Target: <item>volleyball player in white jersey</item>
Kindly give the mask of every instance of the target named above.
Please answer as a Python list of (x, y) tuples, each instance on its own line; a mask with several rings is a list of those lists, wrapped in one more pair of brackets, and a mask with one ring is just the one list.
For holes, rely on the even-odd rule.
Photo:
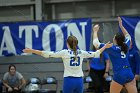
[(46, 58), (51, 57), (58, 58), (62, 58), (64, 65), (64, 76), (63, 89), (63, 93), (83, 93), (83, 80), (82, 76), (83, 78), (82, 63), (84, 58), (97, 57), (99, 57), (101, 52), (102, 53), (105, 49), (106, 48), (108, 48), (112, 46), (112, 44), (107, 43), (105, 46), (95, 52), (89, 52), (82, 50), (77, 49), (78, 41), (76, 37), (74, 36), (69, 36), (67, 40), (67, 45), (68, 49), (65, 49), (57, 52), (47, 51), (43, 51), (31, 49), (27, 48), (23, 50), (23, 52), (28, 53), (32, 53), (40, 55), (46, 57)]

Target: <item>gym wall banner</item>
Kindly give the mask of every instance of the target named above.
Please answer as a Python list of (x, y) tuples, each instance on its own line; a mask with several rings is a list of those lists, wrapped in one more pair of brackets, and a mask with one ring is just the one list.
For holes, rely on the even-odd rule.
[(122, 18), (123, 25), (129, 33), (131, 35), (131, 39), (133, 44), (132, 44), (134, 48), (140, 51), (140, 17), (129, 17), (124, 16), (120, 17)]
[(79, 42), (78, 43), (78, 47), (79, 49), (88, 50), (90, 49), (90, 45), (92, 26), (91, 19), (89, 18), (82, 18), (80, 19), (74, 19), (63, 21), (57, 21), (39, 22), (16, 22), (4, 23), (0, 23), (0, 56), (5, 56), (20, 55), (25, 54), (21, 51), (25, 48), (31, 48), (41, 50), (58, 51), (63, 49), (67, 49), (66, 42), (68, 36), (72, 35), (76, 36)]

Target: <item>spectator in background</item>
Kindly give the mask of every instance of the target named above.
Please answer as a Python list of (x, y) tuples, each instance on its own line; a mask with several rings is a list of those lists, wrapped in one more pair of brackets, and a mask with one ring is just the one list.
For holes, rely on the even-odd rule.
[(16, 66), (12, 64), (10, 65), (9, 66), (9, 71), (5, 73), (3, 79), (3, 83), (6, 88), (6, 93), (21, 93), (21, 91), (23, 87), (26, 83), (22, 75), (22, 74), (17, 71), (16, 70)]
[[(109, 55), (105, 52), (102, 53), (102, 55), (101, 53), (99, 58), (95, 58), (89, 59), (91, 60), (87, 63), (89, 63), (88, 65), (89, 75), (92, 79), (92, 83), (89, 83), (89, 89), (93, 89), (94, 87), (95, 93), (105, 93), (103, 92), (105, 88), (104, 87), (105, 83), (106, 83), (106, 86), (108, 87), (107, 91), (109, 91), (109, 86), (107, 86), (107, 82), (106, 82), (105, 81), (105, 77), (106, 79), (109, 75), (109, 71), (110, 65)], [(93, 51), (96, 51), (97, 49), (97, 47), (96, 49), (93, 45)]]
[(134, 48), (132, 46), (132, 41), (130, 44), (129, 57), (128, 57), (130, 65), (132, 69), (132, 71), (135, 76), (136, 83), (137, 89), (138, 87), (138, 83), (140, 72), (140, 58), (139, 51), (138, 51)]
[(2, 84), (3, 86), (1, 79), (0, 81), (0, 93), (2, 93)]

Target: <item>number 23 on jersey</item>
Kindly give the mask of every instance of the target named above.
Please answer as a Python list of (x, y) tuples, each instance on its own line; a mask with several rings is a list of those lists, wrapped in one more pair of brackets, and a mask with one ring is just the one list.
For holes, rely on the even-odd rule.
[(70, 60), (70, 66), (79, 66), (80, 64), (80, 57), (77, 57), (77, 60), (75, 60), (75, 57), (71, 57)]

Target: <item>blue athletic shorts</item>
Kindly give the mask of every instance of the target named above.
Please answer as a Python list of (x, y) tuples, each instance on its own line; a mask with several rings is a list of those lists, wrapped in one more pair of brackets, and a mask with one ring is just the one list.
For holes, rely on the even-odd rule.
[(63, 86), (63, 93), (83, 93), (83, 78), (81, 77), (64, 77)]
[(130, 67), (128, 68), (124, 68), (120, 70), (116, 73), (114, 73), (113, 80), (118, 83), (122, 85), (123, 85), (133, 80), (134, 78), (134, 73), (133, 75), (132, 71)]

